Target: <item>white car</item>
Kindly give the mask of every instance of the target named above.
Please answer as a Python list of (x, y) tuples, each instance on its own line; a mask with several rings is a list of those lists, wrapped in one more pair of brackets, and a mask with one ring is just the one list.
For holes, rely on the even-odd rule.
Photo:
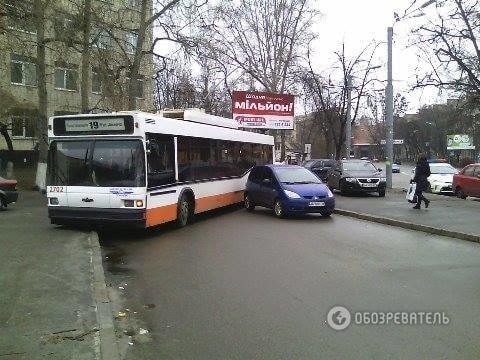
[[(429, 186), (427, 191), (434, 193), (443, 194), (453, 194), (452, 184), (453, 180), (453, 175), (458, 173), (458, 170), (451, 165), (447, 163), (429, 163), (431, 174), (428, 178)], [(415, 168), (412, 171), (412, 180), (415, 174)]]
[(394, 163), (392, 165), (392, 173), (400, 173), (400, 166), (398, 164)]

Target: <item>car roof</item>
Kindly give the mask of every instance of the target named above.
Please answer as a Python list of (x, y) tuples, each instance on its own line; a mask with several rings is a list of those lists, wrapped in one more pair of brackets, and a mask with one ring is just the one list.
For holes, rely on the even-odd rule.
[(432, 167), (436, 167), (439, 166), (437, 167), (449, 166), (454, 167), (450, 164), (445, 162), (446, 163), (441, 162), (443, 163), (431, 163), (428, 165)]
[(347, 159), (343, 160), (340, 161), (344, 162), (372, 162), (369, 160), (353, 159)]
[(282, 164), (268, 164), (263, 166), (268, 167), (272, 169), (283, 168), (302, 168), (303, 170), (303, 167), (298, 165)]

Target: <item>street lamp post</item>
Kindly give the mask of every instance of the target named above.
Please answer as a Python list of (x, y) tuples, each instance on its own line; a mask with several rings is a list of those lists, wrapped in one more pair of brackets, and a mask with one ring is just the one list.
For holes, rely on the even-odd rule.
[(387, 35), (388, 49), (387, 80), (386, 95), (385, 99), (386, 121), (386, 144), (385, 142), (386, 150), (386, 184), (387, 188), (392, 188), (392, 175), (393, 153), (393, 96), (392, 61), (392, 57), (393, 27), (388, 27)]
[[(387, 32), (388, 54), (387, 79), (387, 84), (385, 97), (386, 127), (386, 184), (387, 188), (392, 188), (392, 175), (393, 153), (393, 90), (392, 67), (392, 63), (393, 31), (393, 27), (388, 27)], [(400, 21), (405, 18), (414, 17), (414, 13), (419, 10), (423, 12), (418, 16), (424, 16), (423, 10), (431, 5), (436, 4), (438, 0), (428, 0), (417, 8), (411, 11), (408, 9), (402, 17), (395, 13), (396, 22)], [(411, 6), (415, 5), (414, 1)]]

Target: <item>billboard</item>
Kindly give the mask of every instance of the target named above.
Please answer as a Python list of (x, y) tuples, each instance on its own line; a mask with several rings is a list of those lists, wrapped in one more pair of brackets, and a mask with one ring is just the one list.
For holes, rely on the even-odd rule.
[(454, 135), (447, 135), (447, 150), (471, 150), (475, 149), (475, 146), (473, 146), (473, 142), (471, 137), (469, 135), (463, 134), (456, 134)]
[(294, 115), (294, 96), (287, 94), (277, 94), (262, 92), (256, 92), (234, 91), (232, 98), (232, 107), (233, 117), (237, 122), (239, 127), (244, 128), (281, 129), (293, 129)]

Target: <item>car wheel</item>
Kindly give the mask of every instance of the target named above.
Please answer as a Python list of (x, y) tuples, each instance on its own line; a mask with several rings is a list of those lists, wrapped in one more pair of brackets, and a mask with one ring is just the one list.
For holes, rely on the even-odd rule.
[(460, 187), (457, 187), (456, 191), (455, 192), (456, 196), (461, 199), (466, 199), (467, 197), (463, 191)]
[(378, 194), (379, 192), (379, 197), (385, 197), (386, 191), (384, 188), (383, 190), (379, 190)]
[(246, 209), (246, 210), (250, 212), (254, 210), (255, 206), (255, 205), (251, 199), (249, 194), (247, 193), (246, 192), (244, 199), (244, 205)]
[(187, 225), (192, 219), (192, 212), (193, 208), (192, 208), (190, 199), (189, 198), (185, 193), (181, 198), (178, 209), (177, 214), (177, 226), (179, 227), (183, 227)]
[(347, 195), (348, 193), (348, 192), (345, 181), (341, 181), (339, 187), (340, 187), (340, 191), (341, 195)]
[(0, 196), (0, 211), (8, 209), (7, 208), (7, 204), (6, 199), (2, 196)]
[(279, 199), (276, 199), (274, 205), (274, 212), (275, 214), (278, 218), (282, 218), (284, 215), (284, 210), (283, 205)]

